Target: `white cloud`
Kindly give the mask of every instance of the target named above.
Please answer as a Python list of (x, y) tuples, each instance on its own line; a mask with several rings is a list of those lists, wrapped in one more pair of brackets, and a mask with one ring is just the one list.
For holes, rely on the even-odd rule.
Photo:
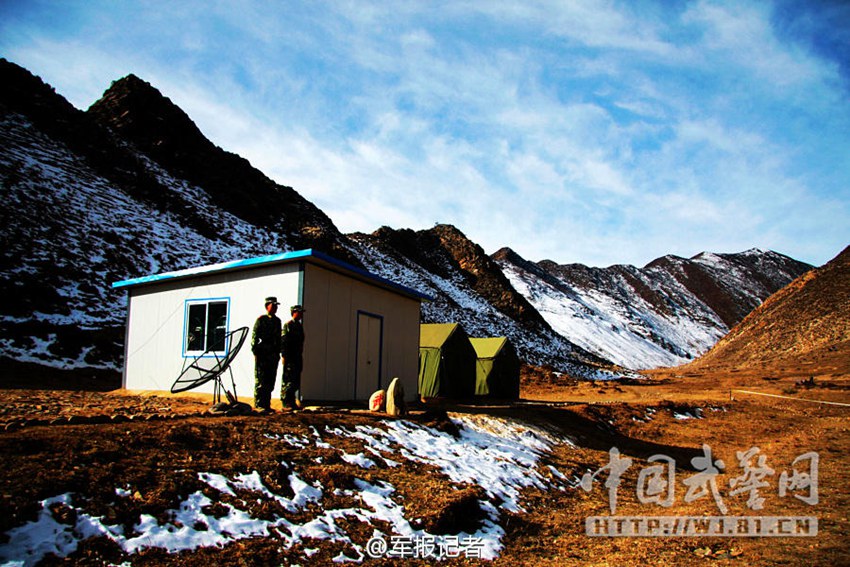
[(743, 67), (752, 71), (756, 81), (768, 81), (770, 85), (777, 87), (788, 87), (793, 85), (808, 84), (820, 79), (826, 69), (822, 62), (816, 61), (792, 44), (780, 43), (770, 23), (770, 5), (743, 4), (739, 2), (725, 3), (703, 0), (692, 5), (683, 18), (685, 22), (699, 25), (703, 31), (702, 40), (694, 54), (706, 61), (719, 56), (731, 67)]
[(788, 246), (789, 254), (849, 240), (850, 167), (838, 149), (847, 147), (850, 117), (834, 66), (775, 35), (769, 5), (700, 1), (683, 7), (657, 3), (505, 1), (454, 2), (435, 7), (414, 2), (293, 4), (276, 11), (261, 3), (187, 4), (163, 12), (140, 6), (130, 10), (135, 26), (124, 29), (127, 7), (104, 2), (76, 29), (24, 27), (1, 43), (5, 56), (41, 75), (78, 106), (87, 107), (114, 80), (133, 71), (180, 105), (213, 142), (246, 158), (276, 181), (293, 187), (324, 210), (345, 231), (371, 231), (382, 225), (423, 229), (437, 222), (452, 222), (490, 252), (507, 244), (528, 257), (601, 264), (627, 262), (640, 264), (670, 252)]
[(521, 2), (501, 1), (461, 3), (462, 10), (482, 13), (501, 23), (526, 26), (535, 31), (541, 30), (546, 34), (565, 39), (583, 46), (598, 48), (610, 48), (664, 55), (670, 51), (669, 45), (660, 38), (659, 28), (663, 27), (657, 19), (640, 17), (633, 13), (629, 4), (618, 4), (609, 1), (587, 0), (573, 0), (566, 2), (543, 0)]

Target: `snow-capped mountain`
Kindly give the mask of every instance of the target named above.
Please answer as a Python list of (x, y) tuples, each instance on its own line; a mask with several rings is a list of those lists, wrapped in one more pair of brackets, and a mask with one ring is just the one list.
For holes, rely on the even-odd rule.
[[(76, 109), (37, 78), (10, 62), (0, 62), (0, 78), (6, 86), (0, 95), (0, 177), (3, 185), (0, 282), (2, 297), (0, 357), (66, 368), (120, 368), (123, 348), (126, 297), (111, 289), (110, 283), (132, 277), (303, 248), (315, 248), (432, 295), (436, 301), (424, 304), (424, 321), (459, 321), (474, 335), (510, 335), (529, 360), (588, 376), (611, 364), (580, 350), (551, 330), (527, 302), (515, 313), (504, 314), (477, 291), (455, 262), (440, 270), (400, 255), (382, 253), (364, 236), (341, 234), (326, 215), (292, 189), (275, 184), (245, 160), (212, 145), (181, 110), (150, 85), (133, 76), (117, 81), (86, 113)], [(525, 301), (513, 291), (513, 302)]]
[(211, 144), (183, 111), (149, 84), (132, 75), (115, 82), (88, 111), (78, 110), (31, 73), (5, 60), (0, 60), (0, 178), (4, 198), (0, 202), (0, 359), (34, 362), (60, 368), (121, 368), (126, 298), (109, 286), (112, 282), (149, 274), (303, 248), (317, 249), (433, 296), (423, 307), (424, 322), (459, 321), (472, 336), (509, 335), (526, 361), (582, 376), (600, 376), (617, 370), (610, 360), (631, 368), (679, 362), (704, 351), (770, 293), (809, 267), (776, 254), (753, 251), (742, 255), (704, 255), (688, 261), (668, 256), (644, 268), (616, 267), (604, 270), (542, 262), (534, 265), (505, 250), (491, 257), (452, 226), (437, 226), (421, 232), (383, 228), (370, 235), (343, 235), (323, 212), (291, 188), (276, 184), (244, 159)]
[(528, 262), (509, 249), (502, 249), (493, 256), (514, 287), (525, 296), (555, 331), (583, 348), (627, 368), (638, 369), (681, 364), (705, 352), (762, 301), (812, 267), (772, 251), (751, 250), (737, 254), (702, 253), (690, 259), (668, 256), (655, 260), (643, 268), (621, 265), (604, 268), (590, 268), (580, 265), (559, 265), (550, 261)]
[(384, 227), (369, 235), (351, 234), (352, 247), (369, 270), (391, 280), (398, 281), (432, 296), (434, 301), (422, 304), (422, 317), (425, 322), (461, 322), (470, 336), (507, 336), (512, 340), (522, 358), (534, 364), (545, 364), (573, 375), (598, 378), (610, 377), (621, 372), (607, 360), (582, 349), (567, 338), (555, 332), (526, 299), (514, 289), (494, 261), (484, 253), (483, 249), (466, 238), (460, 230), (450, 225), (439, 225), (424, 231), (396, 230)]
[(850, 367), (850, 245), (838, 255), (820, 268), (807, 272), (774, 294), (749, 314), (703, 356), (688, 367), (693, 369), (765, 367), (794, 369), (799, 372), (829, 369), (837, 376)]
[[(159, 129), (156, 140), (167, 146), (172, 139), (195, 140), (190, 159), (170, 162), (140, 148), (135, 136), (120, 137), (121, 128), (107, 127), (109, 112), (81, 112), (23, 68), (3, 60), (0, 65), (0, 175), (3, 191), (0, 215), (3, 261), (0, 267), (0, 353), (8, 358), (66, 368), (95, 367), (120, 369), (125, 319), (126, 295), (111, 290), (111, 283), (130, 277), (320, 245), (324, 250), (350, 261), (345, 239), (325, 214), (290, 188), (274, 184), (244, 160), (198, 139), (194, 125), (173, 103), (142, 81), (130, 79), (116, 82), (105, 97), (120, 117), (140, 113)], [(232, 177), (221, 175), (213, 190), (197, 181), (193, 168), (230, 169)], [(251, 193), (253, 201), (238, 193), (240, 187)], [(272, 209), (277, 225), (263, 214)], [(238, 198), (226, 199), (231, 190)], [(131, 106), (142, 99), (141, 108)]]

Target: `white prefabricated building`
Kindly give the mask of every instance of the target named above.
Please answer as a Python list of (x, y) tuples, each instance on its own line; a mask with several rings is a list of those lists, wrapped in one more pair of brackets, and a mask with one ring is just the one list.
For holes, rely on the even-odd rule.
[[(274, 295), (281, 304), (277, 317), (285, 324), (291, 305), (302, 304), (305, 310), (303, 321), (305, 336), (301, 394), (305, 401), (336, 401), (367, 400), (374, 391), (386, 388), (394, 376), (402, 382), (407, 400), (417, 399), (420, 304), (429, 297), (314, 250), (302, 250), (148, 276), (114, 283), (112, 287), (126, 289), (129, 295), (125, 345), (123, 387), (129, 390), (169, 390), (181, 372), (226, 332), (248, 326), (248, 337), (230, 367), (240, 401), (252, 403), (254, 390), (254, 357), (250, 349), (251, 329), (258, 316), (265, 314), (264, 299)], [(213, 393), (213, 381), (199, 386), (192, 392)], [(279, 399), (280, 364), (272, 399)], [(231, 390), (230, 372), (221, 375), (225, 386)], [(216, 352), (205, 355), (214, 364)]]

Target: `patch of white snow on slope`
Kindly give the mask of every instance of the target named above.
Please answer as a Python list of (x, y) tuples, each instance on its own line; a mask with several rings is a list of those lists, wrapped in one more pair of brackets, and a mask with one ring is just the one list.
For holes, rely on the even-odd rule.
[[(85, 497), (66, 494), (42, 501), (38, 519), (6, 532), (7, 543), (0, 545), (0, 562), (4, 565), (34, 565), (50, 553), (64, 558), (73, 553), (84, 538), (104, 536), (110, 539), (129, 555), (154, 546), (174, 552), (212, 546), (220, 547), (247, 537), (275, 537), (288, 549), (306, 539), (327, 540), (344, 543), (345, 549), (335, 560), (360, 562), (367, 557), (363, 546), (352, 540), (345, 527), (350, 519), (388, 524), (391, 530), (386, 534), (375, 528), (373, 538), (410, 537), (431, 541), (446, 553), (466, 553), (468, 557), (495, 559), (503, 548), (504, 529), (500, 526), (501, 509), (521, 513), (521, 490), (531, 487), (563, 489), (562, 475), (541, 474), (537, 463), (558, 443), (572, 443), (540, 428), (489, 416), (452, 415), (451, 419), (459, 430), (459, 437), (404, 420), (380, 422), (377, 426), (358, 426), (351, 430), (341, 427), (325, 429), (327, 433), (361, 439), (365, 449), (389, 462), (385, 454), (435, 466), (455, 485), (481, 485), (488, 497), (478, 503), (484, 515), (476, 532), (440, 537), (412, 527), (401, 504), (394, 499), (395, 488), (384, 480), (371, 483), (356, 478), (354, 490), (338, 490), (336, 494), (350, 497), (361, 506), (327, 509), (322, 506), (324, 491), (318, 483), (308, 485), (294, 471), (288, 476), (292, 497), (274, 494), (255, 471), (229, 477), (208, 471), (197, 475), (212, 491), (192, 493), (164, 516), (172, 519), (164, 523), (144, 513), (130, 534), (120, 525), (111, 525), (84, 512)], [(251, 502), (274, 501), (286, 512), (307, 514), (308, 519), (299, 524), (277, 514), (270, 519), (254, 518), (249, 511)], [(56, 506), (72, 509), (73, 524), (63, 523), (53, 513)], [(318, 444), (332, 448), (312, 429)], [(129, 497), (129, 489), (116, 490), (118, 497)]]
[(680, 364), (690, 360), (665, 348), (656, 341), (660, 339), (694, 353), (704, 352), (724, 334), (714, 325), (701, 325), (684, 317), (666, 317), (656, 312), (638, 296), (634, 296), (634, 305), (626, 306), (614, 298), (595, 290), (572, 289), (573, 294), (568, 294), (533, 276), (524, 273), (509, 265), (502, 265), (503, 271), (516, 290), (526, 298), (557, 333), (583, 348), (626, 368), (648, 368)]
[(452, 416), (452, 420), (458, 428), (460, 437), (456, 438), (449, 434), (405, 420), (385, 422), (386, 429), (358, 425), (353, 432), (341, 427), (329, 429), (330, 433), (363, 439), (370, 448), (379, 453), (399, 454), (409, 460), (436, 466), (455, 484), (469, 484), (481, 486), (491, 498), (498, 500), (503, 508), (512, 512), (524, 511), (520, 503), (522, 490), (529, 487), (546, 488), (546, 480), (537, 468), (538, 459), (558, 443), (571, 443), (564, 439), (559, 439), (539, 428), (493, 417), (481, 416)]

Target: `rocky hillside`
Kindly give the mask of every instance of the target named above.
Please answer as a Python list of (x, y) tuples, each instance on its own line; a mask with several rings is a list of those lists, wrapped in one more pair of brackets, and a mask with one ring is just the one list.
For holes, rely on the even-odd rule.
[(126, 298), (110, 289), (111, 282), (165, 271), (304, 248), (317, 249), (433, 296), (435, 301), (423, 304), (424, 322), (460, 321), (472, 336), (509, 335), (526, 361), (585, 377), (611, 376), (620, 366), (635, 368), (677, 363), (702, 353), (762, 300), (809, 268), (777, 253), (753, 251), (736, 255), (704, 254), (690, 260), (666, 256), (641, 269), (625, 266), (602, 269), (523, 260), (506, 248), (491, 257), (454, 226), (440, 225), (422, 231), (382, 228), (371, 234), (341, 235), (329, 217), (293, 189), (275, 183), (244, 159), (212, 144), (183, 111), (150, 84), (132, 75), (116, 81), (88, 111), (79, 111), (30, 72), (4, 60), (0, 64), (0, 176), (4, 198), (0, 204), (0, 358), (66, 368), (121, 368)]
[(680, 364), (702, 354), (766, 298), (812, 267), (777, 253), (752, 250), (737, 254), (700, 254), (690, 259), (668, 256), (655, 260), (643, 268), (621, 265), (604, 268), (591, 268), (578, 264), (560, 265), (550, 261), (529, 262), (509, 249), (503, 249), (492, 255), (515, 289), (524, 295), (556, 332), (587, 350), (628, 368), (648, 368)]
[[(126, 294), (112, 291), (110, 283), (130, 277), (289, 250), (313, 247), (358, 264), (346, 247), (347, 241), (324, 213), (289, 188), (274, 184), (247, 162), (208, 143), (187, 116), (151, 86), (133, 77), (115, 83), (91, 112), (79, 111), (31, 73), (5, 60), (0, 65), (0, 175), (4, 197), (0, 206), (0, 244), (3, 254), (0, 277), (0, 351), (7, 358), (69, 368), (120, 368), (123, 351)], [(187, 151), (167, 159), (150, 147), (180, 145), (178, 141), (187, 142)], [(222, 176), (214, 181), (201, 171), (206, 168)], [(252, 201), (243, 194), (246, 190), (255, 196)]]
[(692, 365), (696, 367), (722, 366), (743, 367), (799, 364), (801, 360), (810, 363), (821, 360), (842, 361), (845, 372), (850, 362), (850, 246), (830, 262), (801, 276), (765, 301), (736, 326), (707, 353)]
[(358, 264), (357, 258), (348, 255), (341, 235), (327, 215), (291, 188), (275, 183), (243, 158), (219, 148), (207, 139), (183, 111), (149, 84), (132, 74), (113, 83), (103, 96), (88, 109), (87, 115), (166, 171), (174, 178), (203, 189), (214, 207), (225, 211), (258, 228), (275, 232), (293, 249), (313, 247), (325, 251), (351, 263)]
[(132, 75), (115, 82), (86, 113), (76, 109), (41, 80), (10, 62), (0, 62), (0, 78), (6, 86), (0, 95), (0, 175), (4, 190), (0, 239), (4, 251), (1, 278), (0, 357), (64, 368), (121, 368), (126, 296), (111, 289), (111, 282), (142, 275), (296, 249), (315, 248), (430, 294), (436, 301), (425, 305), (425, 321), (459, 321), (474, 335), (510, 335), (528, 359), (580, 375), (595, 376), (600, 367), (611, 368), (612, 364), (582, 351), (553, 332), (534, 309), (508, 282), (483, 251), (450, 226), (405, 242), (411, 232), (401, 231), (385, 246), (362, 235), (342, 236), (327, 216), (292, 189), (275, 184), (245, 160), (211, 144), (183, 111), (149, 84)]
[(361, 234), (350, 235), (353, 251), (359, 255), (367, 269), (384, 277), (419, 290), (433, 297), (434, 301), (423, 303), (422, 318), (427, 322), (461, 322), (471, 336), (508, 336), (516, 346), (522, 358), (534, 364), (547, 364), (563, 372), (586, 377), (608, 377), (621, 371), (605, 359), (586, 351), (552, 329), (525, 297), (516, 291), (494, 261), (477, 245), (456, 228), (448, 225), (439, 225), (424, 231), (396, 230), (384, 227), (369, 235)]

